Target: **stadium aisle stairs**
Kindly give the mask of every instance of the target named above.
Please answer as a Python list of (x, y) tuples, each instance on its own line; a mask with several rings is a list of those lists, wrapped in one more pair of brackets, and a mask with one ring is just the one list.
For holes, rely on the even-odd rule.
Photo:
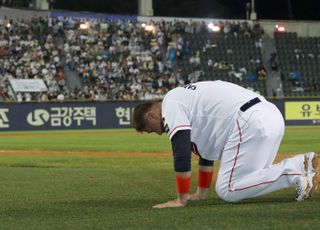
[[(270, 58), (272, 53), (277, 53), (275, 44), (273, 39), (267, 36), (266, 35), (263, 39), (263, 49), (262, 58), (263, 64), (265, 67), (267, 71), (268, 75), (266, 82), (267, 90), (267, 96), (273, 96), (273, 92), (277, 92), (277, 96), (283, 96), (283, 91), (281, 81), (281, 73), (278, 69), (278, 71), (272, 71), (270, 63)], [(280, 89), (280, 91), (278, 90), (276, 89)]]
[[(64, 52), (61, 52), (59, 57), (60, 57), (61, 62), (64, 67), (64, 70), (66, 78), (65, 77), (67, 87), (70, 91), (74, 91), (76, 89), (80, 89), (82, 88), (82, 84), (80, 79), (79, 78), (77, 72), (75, 71), (70, 70), (70, 68), (66, 65), (66, 61)], [(60, 39), (56, 39), (55, 42), (56, 46), (63, 50), (63, 46), (64, 42), (63, 38), (58, 38)]]
[(68, 88), (69, 89), (72, 91), (75, 89), (80, 89), (82, 88), (82, 84), (78, 75), (76, 71), (71, 71), (66, 65), (64, 68), (65, 71), (66, 81)]

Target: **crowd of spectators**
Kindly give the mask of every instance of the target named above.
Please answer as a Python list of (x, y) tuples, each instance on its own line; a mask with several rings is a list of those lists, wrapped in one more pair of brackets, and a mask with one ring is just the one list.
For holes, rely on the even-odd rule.
[[(6, 20), (0, 21), (0, 77), (1, 84), (0, 92), (0, 100), (35, 101), (78, 99), (101, 100), (142, 100), (162, 98), (168, 90), (192, 82), (197, 81), (202, 74), (199, 56), (190, 46), (192, 40), (189, 35), (187, 39), (184, 34), (209, 33), (210, 29), (205, 22), (186, 21), (152, 21), (147, 24), (139, 22), (112, 20), (107, 21), (97, 20), (90, 20), (82, 21), (69, 18), (60, 19), (36, 18), (31, 22), (27, 23), (22, 20)], [(43, 79), (49, 91), (41, 93), (10, 92), (8, 80), (13, 79)], [(262, 30), (256, 23), (252, 26), (247, 23), (218, 22), (217, 24), (222, 28), (221, 32), (227, 35), (243, 34), (249, 37), (256, 36), (261, 36)], [(67, 86), (66, 81), (68, 77), (65, 73), (65, 68), (72, 73), (76, 73), (82, 83), (82, 87), (73, 89)], [(179, 61), (193, 57), (195, 66), (190, 72), (186, 72)]]
[[(0, 100), (10, 100), (25, 101), (40, 100), (42, 101), (56, 99), (59, 94), (67, 90), (67, 88), (64, 73), (64, 66), (60, 59), (60, 51), (56, 46), (53, 35), (50, 31), (48, 19), (42, 18), (35, 18), (30, 22), (26, 22), (22, 20), (10, 20), (4, 19), (0, 24), (0, 66), (1, 96)], [(9, 82), (10, 79), (41, 79), (45, 82), (48, 89), (47, 93), (32, 93), (16, 92), (10, 91)]]
[(188, 41), (184, 40), (182, 34), (186, 31), (180, 22), (151, 22), (148, 26), (142, 23), (127, 21), (110, 21), (106, 23), (91, 21), (88, 30), (78, 30), (71, 19), (67, 19), (64, 24), (67, 29), (66, 40), (64, 48), (67, 58), (67, 64), (70, 69), (77, 71), (80, 77), (85, 84), (95, 99), (122, 99), (126, 100), (139, 99), (154, 99), (161, 98), (169, 90), (180, 85), (185, 85), (188, 81), (186, 76), (181, 74), (182, 71), (178, 68), (177, 61), (190, 52)]

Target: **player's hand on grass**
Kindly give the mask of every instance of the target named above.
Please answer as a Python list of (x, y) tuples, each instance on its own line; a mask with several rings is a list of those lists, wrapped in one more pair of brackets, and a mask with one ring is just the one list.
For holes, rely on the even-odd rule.
[(153, 208), (163, 209), (161, 208), (170, 208), (185, 207), (187, 203), (188, 202), (183, 202), (179, 199), (174, 199), (176, 200), (171, 200), (167, 202), (155, 205), (154, 204)]
[(199, 188), (199, 186), (196, 192), (196, 193), (189, 195), (188, 200), (192, 201), (196, 201), (205, 200), (207, 198), (208, 190), (208, 189)]
[(191, 201), (196, 201), (205, 200), (206, 198), (206, 196), (201, 195), (197, 193), (193, 194), (190, 195), (188, 200)]

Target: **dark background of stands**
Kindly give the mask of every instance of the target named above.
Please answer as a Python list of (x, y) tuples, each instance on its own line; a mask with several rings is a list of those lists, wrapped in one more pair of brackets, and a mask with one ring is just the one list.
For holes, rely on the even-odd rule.
[[(206, 18), (244, 19), (246, 14), (246, 4), (250, 0), (153, 0), (154, 12), (155, 16), (197, 17)], [(320, 20), (320, 1), (316, 0), (309, 0), (305, 1), (299, 0), (256, 0), (256, 9), (259, 19), (281, 19), (304, 20)], [(123, 14), (137, 14), (137, 1), (131, 0), (110, 0), (106, 1), (98, 0), (55, 0), (54, 8), (59, 9), (64, 9), (80, 11), (90, 11)]]
[[(244, 19), (246, 16), (246, 10), (249, 9), (247, 4), (252, 0), (153, 0), (154, 16), (188, 17), (209, 18), (240, 19)], [(320, 1), (316, 0), (309, 0), (305, 1), (299, 0), (256, 0), (255, 7), (258, 15), (258, 19), (271, 19), (294, 20), (320, 20)], [(106, 1), (100, 0), (47, 0), (51, 3), (52, 9), (59, 9), (75, 11), (88, 11), (104, 13), (138, 15), (138, 0), (110, 0)], [(32, 6), (33, 0), (0, 0), (0, 5), (3, 5), (11, 7), (25, 7)]]

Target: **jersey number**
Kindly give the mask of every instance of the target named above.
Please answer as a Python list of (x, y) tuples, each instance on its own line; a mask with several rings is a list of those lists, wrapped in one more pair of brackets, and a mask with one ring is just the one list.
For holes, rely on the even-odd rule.
[(184, 86), (183, 87), (183, 88), (191, 90), (195, 90), (197, 88), (196, 85), (189, 84)]

